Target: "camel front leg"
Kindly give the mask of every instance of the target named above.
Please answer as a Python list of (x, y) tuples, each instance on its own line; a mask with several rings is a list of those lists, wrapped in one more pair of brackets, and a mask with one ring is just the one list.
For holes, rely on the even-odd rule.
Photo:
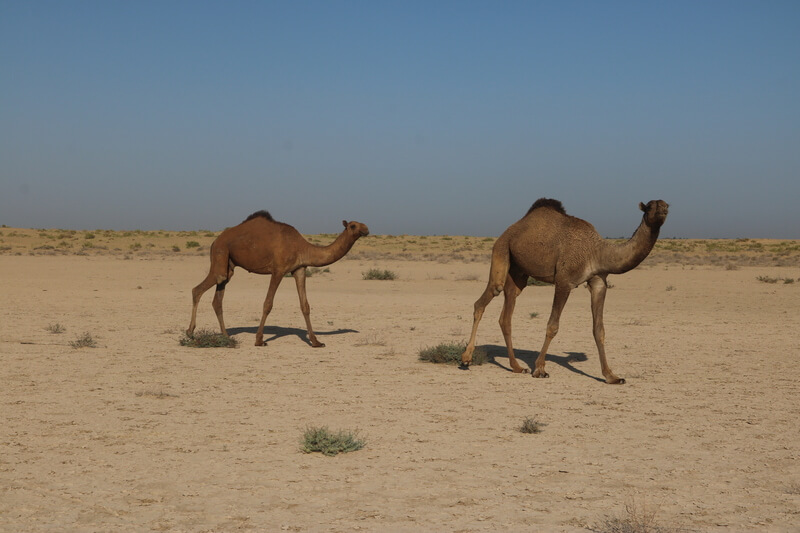
[(268, 290), (263, 309), (262, 317), (256, 334), (255, 346), (264, 346), (263, 337), (263, 329), (265, 325), (266, 319), (272, 308), (275, 294), (282, 280), (284, 273), (282, 272), (276, 272), (272, 274)]
[(313, 331), (310, 319), (310, 306), (307, 299), (305, 282), (306, 278), (306, 266), (293, 271), (293, 277), (295, 278), (300, 304), (301, 311), (303, 314), (306, 324), (310, 342), (313, 347), (324, 347), (325, 345), (318, 341)]
[(552, 340), (557, 334), (559, 327), (560, 316), (566, 303), (572, 288), (567, 285), (560, 285), (556, 284), (553, 304), (546, 331), (546, 337), (544, 343), (535, 363), (535, 369), (531, 377), (540, 378), (546, 378), (550, 376), (545, 370), (545, 364), (547, 351)]
[(608, 384), (624, 384), (625, 380), (616, 376), (610, 368), (607, 362), (604, 346), (604, 337), (603, 310), (607, 287), (606, 279), (597, 276), (590, 279), (588, 284), (591, 295), (591, 305), (593, 320), (593, 334), (598, 350), (602, 373)]
[(531, 371), (520, 366), (516, 359), (512, 343), (512, 316), (514, 311), (516, 299), (525, 287), (527, 283), (528, 276), (517, 272), (510, 271), (508, 275), (508, 279), (504, 287), (504, 302), (499, 321), (500, 325), (505, 341), (510, 365), (514, 373), (530, 372)]

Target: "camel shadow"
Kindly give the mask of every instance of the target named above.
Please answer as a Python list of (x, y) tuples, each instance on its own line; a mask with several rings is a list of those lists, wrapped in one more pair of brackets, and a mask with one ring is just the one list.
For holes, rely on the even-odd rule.
[[(576, 362), (584, 362), (588, 360), (587, 354), (580, 352), (566, 352), (568, 355), (562, 356), (548, 354), (546, 357), (546, 362), (552, 362), (572, 372), (595, 380), (601, 382), (606, 381), (573, 366), (571, 363)], [(484, 345), (479, 347), (486, 352), (489, 362), (509, 372), (512, 372), (511, 368), (496, 361), (496, 357), (507, 358), (507, 350), (505, 346), (493, 345)], [(518, 361), (524, 363), (532, 370), (535, 366), (535, 361), (539, 355), (538, 351), (523, 350), (515, 348), (515, 355)]]
[[(286, 327), (270, 326), (265, 326), (263, 331), (264, 335), (264, 343), (266, 344), (273, 340), (292, 335), (296, 336), (306, 344), (311, 345), (306, 329)], [(241, 327), (227, 328), (228, 334), (232, 336), (241, 333), (251, 333), (255, 335), (259, 327), (254, 326), (252, 327)], [(358, 330), (348, 329), (339, 329), (330, 331), (319, 331), (315, 330), (314, 332), (318, 337), (351, 333), (358, 333)]]

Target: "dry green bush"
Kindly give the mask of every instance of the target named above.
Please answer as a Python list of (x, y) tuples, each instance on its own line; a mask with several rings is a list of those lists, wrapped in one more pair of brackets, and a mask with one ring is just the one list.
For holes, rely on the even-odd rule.
[(358, 437), (357, 432), (342, 430), (334, 432), (324, 426), (322, 427), (308, 427), (305, 431), (301, 443), (300, 449), (305, 453), (310, 453), (319, 452), (327, 456), (333, 456), (339, 453), (345, 453), (360, 450), (366, 445), (366, 442)]
[(197, 331), (191, 336), (185, 333), (178, 342), (183, 346), (198, 348), (213, 348), (217, 347), (232, 348), (238, 347), (239, 342), (235, 339), (209, 330), (202, 329)]
[(74, 341), (69, 342), (71, 347), (77, 349), (87, 347), (92, 348), (96, 347), (96, 342), (90, 333), (86, 332), (81, 335)]
[(362, 274), (362, 278), (365, 280), (393, 280), (397, 279), (397, 275), (393, 272), (389, 270), (383, 270), (374, 268), (367, 271)]
[(52, 323), (47, 326), (46, 330), (50, 333), (55, 334), (60, 334), (65, 332), (66, 328), (62, 325), (59, 323)]
[[(419, 353), (419, 360), (432, 363), (461, 364), (461, 356), (466, 348), (466, 343), (458, 343), (449, 342), (422, 349)], [(488, 358), (486, 353), (483, 349), (476, 348), (473, 354), (471, 365), (482, 365)]]
[(519, 429), (521, 433), (532, 434), (537, 434), (541, 432), (544, 424), (536, 420), (535, 417), (528, 417), (524, 419), (522, 424)]

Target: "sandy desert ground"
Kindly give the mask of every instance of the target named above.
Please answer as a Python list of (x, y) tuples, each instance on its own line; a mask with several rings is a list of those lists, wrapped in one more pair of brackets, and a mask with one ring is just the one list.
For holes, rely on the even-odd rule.
[[(313, 323), (324, 348), (309, 347), (291, 278), (282, 284), (266, 332), (267, 347), (252, 346), (268, 279), (238, 270), (225, 296), (226, 321), (240, 348), (183, 348), (178, 341), (189, 320), (191, 288), (207, 273), (206, 249), (214, 234), (200, 234), (187, 252), (188, 235), (156, 236), (127, 236), (140, 246), (103, 244), (102, 237), (58, 235), (35, 246), (12, 240), (29, 230), (0, 231), (0, 531), (571, 531), (602, 530), (605, 520), (649, 512), (665, 531), (799, 531), (800, 515), (800, 280), (797, 252), (785, 253), (721, 242), (720, 255), (701, 260), (709, 245), (691, 250), (682, 242), (671, 261), (649, 260), (631, 273), (612, 277), (606, 305), (607, 348), (611, 367), (628, 382), (620, 387), (603, 384), (592, 334), (588, 292), (578, 287), (570, 298), (548, 359), (549, 380), (510, 373), (498, 321), (501, 297), (489, 305), (477, 338), (494, 360), (467, 371), (417, 360), (421, 348), (468, 338), (473, 303), (484, 287), (491, 239), (440, 238), (426, 251), (420, 238), (394, 239), (394, 254), (379, 250), (380, 235), (361, 239), (349, 257), (307, 280)], [(514, 337), (520, 361), (531, 366), (542, 343), (553, 288), (531, 286), (519, 298), (514, 319)], [(363, 450), (331, 457), (302, 453), (298, 447), (305, 427), (358, 430), (367, 443)], [(209, 291), (201, 302), (198, 327), (216, 328)], [(363, 281), (361, 273), (373, 267), (395, 271), (396, 281)], [(539, 434), (522, 434), (518, 427), (529, 416), (544, 424)], [(96, 348), (73, 348), (69, 343), (87, 332), (98, 342)], [(758, 276), (780, 279), (778, 283), (759, 282)], [(48, 332), (57, 323), (65, 332)]]

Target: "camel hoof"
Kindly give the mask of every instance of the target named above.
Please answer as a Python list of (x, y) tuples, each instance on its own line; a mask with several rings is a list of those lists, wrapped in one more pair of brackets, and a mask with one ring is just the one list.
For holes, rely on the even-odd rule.
[(462, 370), (469, 370), (469, 363), (466, 363), (462, 362), (459, 366), (458, 368)]
[(312, 342), (312, 347), (317, 348), (325, 347), (325, 343), (315, 342), (313, 344)]
[(537, 370), (536, 370), (532, 373), (532, 377), (537, 378), (548, 378), (549, 374), (543, 371)]
[(263, 340), (256, 340), (255, 342), (255, 346), (265, 346), (265, 342), (264, 344)]
[(625, 384), (626, 382), (624, 378), (614, 378), (610, 380), (607, 379), (606, 382), (608, 384)]
[(512, 368), (512, 372), (515, 373), (520, 373), (525, 374), (530, 373), (530, 369), (526, 368), (518, 367), (520, 368)]

